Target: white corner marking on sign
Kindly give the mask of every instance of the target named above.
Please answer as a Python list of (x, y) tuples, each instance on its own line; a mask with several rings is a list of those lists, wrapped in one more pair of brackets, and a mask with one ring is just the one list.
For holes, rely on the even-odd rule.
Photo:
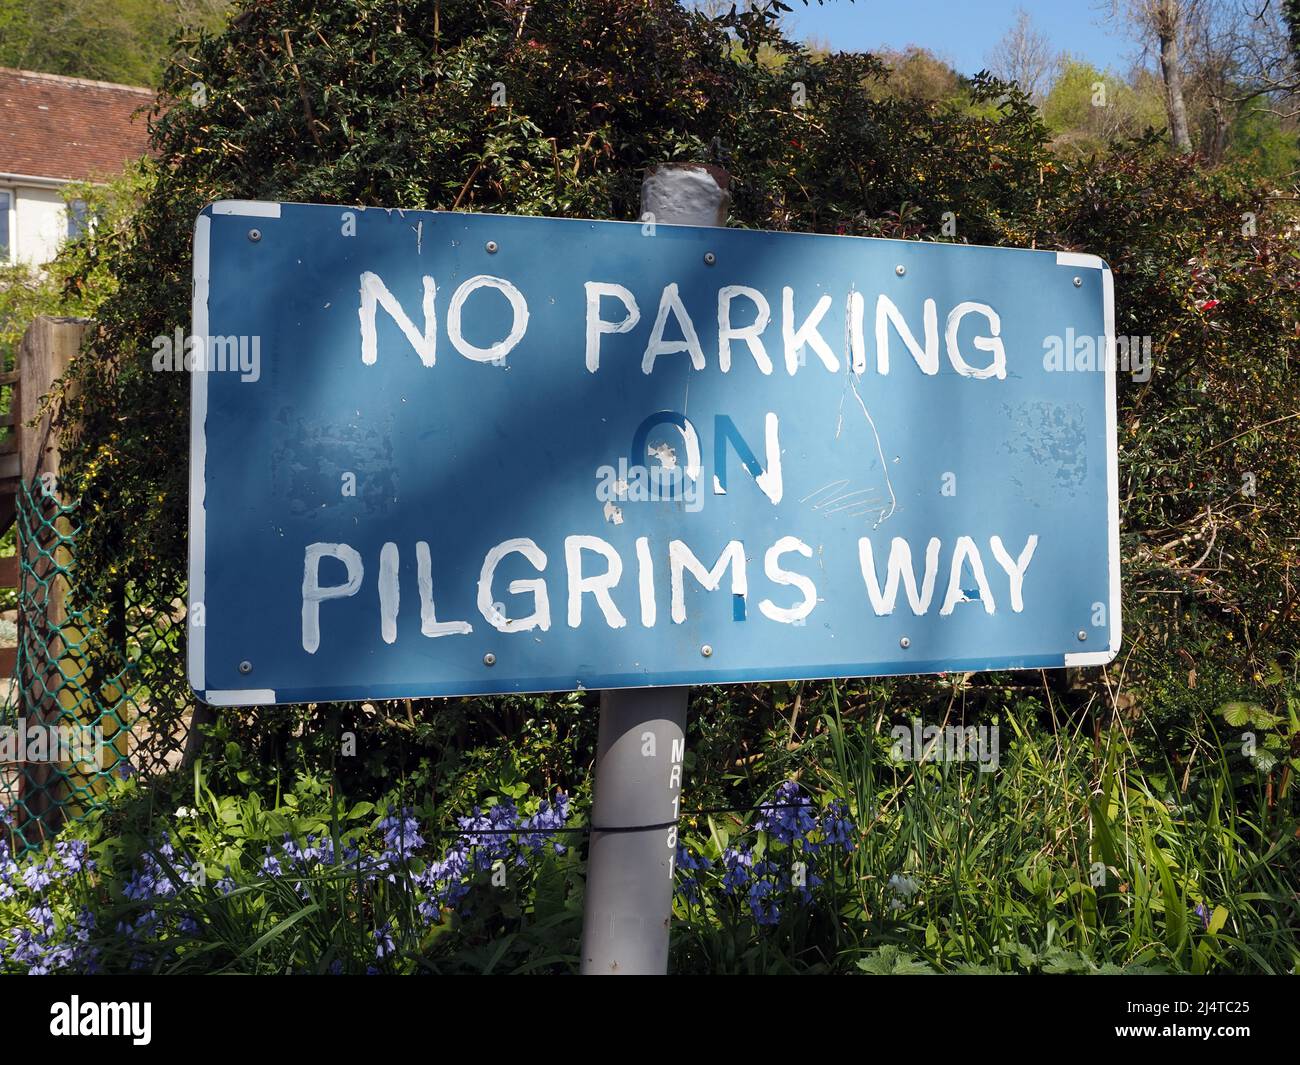
[(211, 690), (204, 693), (204, 701), (213, 706), (245, 706), (270, 705), (275, 703), (275, 691), (270, 689), (242, 689), (238, 690)]
[(222, 200), (211, 203), (212, 215), (224, 215), (254, 217), (279, 218), (281, 214), (281, 204), (277, 202), (269, 202), (242, 200)]
[(1056, 257), (1057, 266), (1069, 266), (1078, 268), (1089, 269), (1107, 270), (1105, 263), (1100, 257), (1094, 254), (1084, 253), (1063, 252), (1057, 251)]

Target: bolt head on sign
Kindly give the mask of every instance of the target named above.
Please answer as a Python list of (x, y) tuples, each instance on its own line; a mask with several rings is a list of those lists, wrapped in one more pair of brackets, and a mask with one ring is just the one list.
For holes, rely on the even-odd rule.
[(223, 201), (199, 214), (194, 241), (189, 678), (200, 698), (223, 705), (712, 683), (1101, 664), (1118, 652), (1120, 633), (1113, 292), (1110, 268), (1091, 255), (704, 227)]

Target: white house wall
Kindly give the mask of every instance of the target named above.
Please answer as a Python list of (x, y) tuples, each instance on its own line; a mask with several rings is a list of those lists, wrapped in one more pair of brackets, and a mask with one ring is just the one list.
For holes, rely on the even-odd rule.
[(67, 233), (67, 217), (66, 206), (57, 188), (10, 187), (13, 203), (10, 216), (10, 260), (41, 266), (54, 258)]

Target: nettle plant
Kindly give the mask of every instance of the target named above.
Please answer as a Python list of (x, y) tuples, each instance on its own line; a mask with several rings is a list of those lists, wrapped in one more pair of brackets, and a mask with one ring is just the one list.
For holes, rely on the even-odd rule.
[[(1284, 796), (1289, 789), (1295, 774), (1300, 771), (1300, 689), (1283, 687), (1284, 709), (1274, 713), (1258, 702), (1234, 701), (1222, 705), (1220, 712), (1227, 725), (1236, 730), (1240, 745), (1240, 752), (1257, 772), (1268, 774), (1280, 768), (1278, 791)], [(1266, 686), (1284, 686), (1285, 680), (1280, 670), (1275, 670), (1263, 680)]]

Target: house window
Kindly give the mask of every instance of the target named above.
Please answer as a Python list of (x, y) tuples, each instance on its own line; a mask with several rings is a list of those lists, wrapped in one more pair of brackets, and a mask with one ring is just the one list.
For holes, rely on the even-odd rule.
[(67, 213), (67, 235), (70, 240), (78, 239), (88, 231), (89, 216), (86, 202), (81, 199), (75, 199), (68, 202)]
[(6, 190), (0, 190), (0, 262), (7, 262), (10, 257), (10, 213), (12, 194)]

